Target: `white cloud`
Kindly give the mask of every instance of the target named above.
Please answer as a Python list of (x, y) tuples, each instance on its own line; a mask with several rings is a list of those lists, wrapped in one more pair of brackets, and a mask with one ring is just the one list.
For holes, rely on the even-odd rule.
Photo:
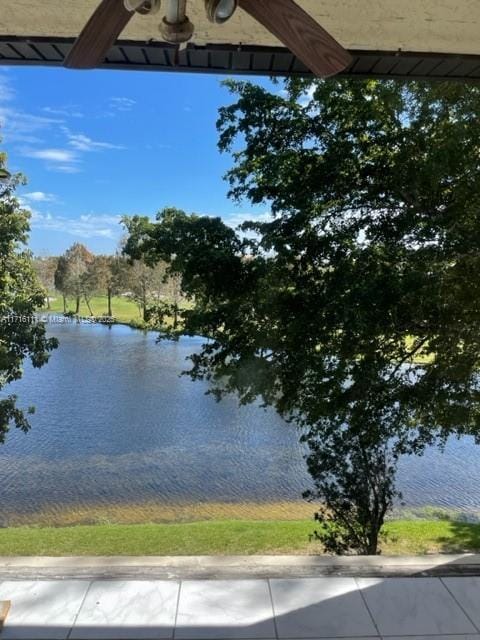
[(72, 151), (67, 149), (47, 148), (48, 149), (28, 150), (24, 150), (23, 154), (27, 157), (59, 163), (69, 163), (77, 161), (77, 155)]
[(32, 144), (39, 142), (37, 135), (39, 132), (50, 128), (55, 125), (61, 123), (59, 119), (33, 114), (14, 107), (14, 101), (16, 94), (9, 77), (4, 73), (0, 71), (0, 126), (2, 130), (2, 135), (6, 142), (20, 142)]
[(7, 75), (0, 73), (0, 102), (7, 102), (13, 100), (15, 96), (15, 92), (13, 88)]
[(122, 233), (122, 228), (120, 224), (121, 216), (113, 215), (97, 215), (89, 214), (74, 218), (53, 215), (49, 213), (44, 214), (30, 208), (31, 214), (31, 225), (33, 229), (56, 231), (68, 234), (77, 237), (87, 239), (96, 237), (116, 240), (120, 238)]
[(80, 173), (82, 170), (79, 166), (74, 164), (68, 165), (55, 164), (53, 165), (47, 165), (47, 169), (61, 173), (72, 174)]
[(75, 150), (83, 152), (87, 152), (108, 149), (123, 149), (124, 147), (112, 143), (96, 141), (87, 136), (83, 134), (78, 134), (66, 133), (69, 139), (69, 143)]
[(236, 230), (237, 234), (241, 237), (247, 239), (259, 239), (257, 232), (249, 230), (240, 230), (238, 227), (245, 222), (253, 222), (258, 223), (265, 222), (269, 222), (273, 220), (271, 212), (258, 213), (248, 212), (240, 212), (238, 213), (234, 213), (223, 217), (224, 222), (229, 226)]
[(96, 151), (122, 149), (121, 146), (106, 142), (96, 141), (86, 135), (73, 133), (66, 126), (61, 126), (60, 130), (67, 138), (68, 147), (64, 148), (34, 148), (30, 146), (19, 151), (26, 157), (46, 161), (48, 170), (71, 174), (81, 172), (81, 154)]
[(245, 222), (249, 221), (256, 222), (267, 222), (273, 220), (271, 212), (258, 213), (246, 212), (239, 212), (237, 213), (230, 214), (223, 217), (225, 223), (229, 226), (235, 229), (236, 228)]
[(308, 106), (312, 100), (314, 96), (314, 94), (317, 88), (317, 84), (312, 84), (308, 89), (308, 90), (301, 95), (298, 101), (301, 106), (304, 107)]
[(110, 100), (109, 105), (111, 109), (122, 112), (131, 111), (133, 107), (137, 104), (135, 100), (125, 97), (111, 97)]
[[(109, 142), (97, 141), (82, 133), (74, 133), (65, 126), (65, 118), (84, 116), (75, 105), (66, 105), (58, 107), (50, 106), (43, 107), (38, 114), (24, 111), (15, 106), (15, 93), (7, 75), (0, 70), (0, 124), (2, 136), (6, 143), (16, 142), (24, 145), (16, 150), (25, 157), (45, 162), (47, 170), (71, 174), (80, 172), (82, 168), (81, 161), (83, 153), (120, 149), (124, 147)], [(120, 110), (130, 108), (136, 102), (127, 98), (117, 98), (115, 103)], [(66, 139), (64, 143), (54, 142), (52, 145), (52, 140), (57, 140), (63, 134)]]
[(41, 143), (42, 139), (38, 137), (38, 134), (47, 130), (57, 125), (62, 122), (61, 120), (35, 115), (16, 109), (11, 106), (0, 106), (0, 126), (6, 142), (19, 142), (31, 144)]
[(54, 194), (47, 193), (40, 191), (31, 192), (27, 193), (22, 196), (25, 200), (36, 202), (55, 202), (58, 200)]
[(46, 168), (51, 171), (55, 171), (65, 173), (77, 173), (81, 170), (79, 164), (79, 159), (77, 153), (69, 149), (53, 148), (36, 149), (28, 148), (24, 148), (19, 151), (23, 156), (32, 159), (42, 160), (46, 162)]
[(57, 116), (66, 117), (83, 118), (84, 114), (80, 111), (79, 111), (77, 106), (73, 105), (67, 105), (67, 106), (56, 108), (47, 106), (42, 108), (42, 111), (49, 114)]

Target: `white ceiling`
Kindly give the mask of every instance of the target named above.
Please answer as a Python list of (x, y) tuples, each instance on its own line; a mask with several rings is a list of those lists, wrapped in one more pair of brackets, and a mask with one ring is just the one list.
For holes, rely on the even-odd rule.
[[(480, 54), (480, 0), (297, 0), (308, 11), (347, 48), (366, 50), (405, 51), (466, 54)], [(0, 0), (0, 36), (69, 37), (77, 35), (96, 6), (99, 0)], [(209, 24), (205, 16), (202, 0), (188, 0), (188, 14), (196, 28), (194, 42), (198, 44), (238, 44), (272, 46), (279, 44), (273, 36), (240, 10), (230, 22), (222, 26)], [(161, 15), (147, 17), (135, 16), (122, 35), (122, 39), (139, 40), (161, 39), (158, 28)]]

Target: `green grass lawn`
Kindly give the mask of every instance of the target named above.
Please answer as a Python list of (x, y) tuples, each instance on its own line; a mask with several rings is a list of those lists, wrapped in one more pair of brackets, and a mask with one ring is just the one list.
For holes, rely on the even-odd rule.
[(452, 520), (400, 520), (390, 522), (384, 527), (387, 534), (387, 540), (384, 546), (384, 554), (400, 554), (450, 553), (475, 552), (480, 550), (480, 524), (469, 523)]
[[(139, 309), (135, 302), (125, 297), (118, 296), (112, 298), (112, 312), (117, 321), (127, 323), (141, 321), (141, 314)], [(90, 304), (92, 311), (95, 316), (101, 316), (108, 313), (108, 304), (106, 296), (96, 296), (91, 299)], [(51, 296), (50, 311), (54, 313), (63, 313), (63, 300), (61, 295), (53, 292)], [(80, 306), (80, 315), (85, 316), (90, 316), (90, 313), (84, 300), (82, 298)], [(75, 301), (68, 299), (68, 311), (75, 311)], [(48, 311), (45, 307), (42, 311)]]
[[(47, 556), (76, 555), (242, 555), (265, 554), (318, 554), (322, 552), (318, 542), (312, 542), (308, 539), (315, 525), (310, 521), (209, 521), (175, 524), (101, 525), (48, 528), (32, 527), (16, 527), (0, 529), (0, 555), (43, 555)], [(389, 538), (382, 548), (383, 554), (413, 554), (473, 551), (480, 549), (480, 525), (449, 521), (400, 520), (389, 522), (385, 529)]]

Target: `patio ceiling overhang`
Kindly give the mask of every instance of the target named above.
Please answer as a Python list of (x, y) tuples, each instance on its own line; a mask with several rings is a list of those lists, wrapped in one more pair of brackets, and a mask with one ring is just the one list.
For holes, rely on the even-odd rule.
[[(480, 0), (296, 0), (353, 54), (353, 62), (345, 74), (371, 77), (455, 79), (473, 81), (480, 81)], [(202, 0), (188, 0), (188, 14), (195, 26), (194, 38), (185, 49), (177, 51), (176, 47), (162, 42), (158, 26), (161, 16), (135, 16), (110, 51), (102, 67), (106, 68), (162, 71), (195, 71), (200, 72), (281, 75), (305, 75), (309, 71), (266, 30), (241, 10), (225, 25), (214, 25), (207, 20)], [(38, 65), (61, 66), (76, 37), (100, 0), (0, 0), (0, 65)]]

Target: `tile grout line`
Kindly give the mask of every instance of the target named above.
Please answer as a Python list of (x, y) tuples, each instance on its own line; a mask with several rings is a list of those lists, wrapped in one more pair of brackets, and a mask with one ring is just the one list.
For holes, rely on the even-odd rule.
[[(457, 633), (442, 633), (439, 635), (436, 633), (428, 633), (420, 636), (415, 634), (411, 634), (407, 636), (380, 636), (380, 640), (392, 640), (393, 637), (397, 640), (417, 640), (418, 638), (435, 640), (447, 638), (454, 638), (457, 640), (460, 638), (463, 640), (478, 640), (478, 633), (461, 633), (460, 635)], [(369, 640), (368, 636), (362, 636), (354, 640)], [(344, 638), (337, 638), (334, 640), (347, 640)], [(302, 640), (308, 640), (307, 638)]]
[[(453, 638), (457, 640), (460, 638), (463, 640), (467, 640), (471, 639), (474, 640), (478, 640), (480, 634), (476, 633), (470, 633), (464, 634), (450, 633), (432, 634), (424, 634), (420, 636), (413, 634), (398, 636), (391, 636), (385, 635), (381, 636), (379, 640), (392, 640), (392, 638), (403, 640), (418, 640), (418, 638), (435, 640), (447, 638)], [(356, 638), (356, 640), (369, 640), (369, 637), (363, 637)], [(338, 638), (337, 640), (347, 640), (344, 638)]]
[(480, 630), (460, 603), (455, 596), (450, 590), (446, 584), (445, 584), (444, 580), (441, 576), (439, 579), (441, 583), (463, 613), (470, 622), (476, 631), (480, 633)]
[(177, 597), (177, 601), (175, 615), (173, 628), (172, 635), (172, 640), (173, 638), (174, 640), (176, 631), (178, 618), (179, 608), (180, 598), (183, 580), (179, 580), (179, 587)]
[(360, 596), (367, 610), (373, 624), (377, 632), (377, 636), (381, 638), (383, 637), (379, 630), (378, 626), (374, 617), (369, 607), (365, 597), (362, 589), (358, 582), (357, 577), (353, 577), (354, 581)]
[(266, 579), (267, 583), (269, 594), (271, 604), (272, 612), (273, 617), (272, 617), (275, 634), (275, 638), (279, 639), (279, 635), (277, 625), (275, 608), (273, 599), (273, 595), (271, 587), (270, 579), (268, 578)]
[(88, 584), (88, 586), (77, 612), (75, 616), (69, 631), (67, 635), (66, 636), (66, 640), (69, 640), (73, 631), (74, 627), (76, 623), (80, 612), (86, 600), (87, 596), (94, 581), (90, 580)]

